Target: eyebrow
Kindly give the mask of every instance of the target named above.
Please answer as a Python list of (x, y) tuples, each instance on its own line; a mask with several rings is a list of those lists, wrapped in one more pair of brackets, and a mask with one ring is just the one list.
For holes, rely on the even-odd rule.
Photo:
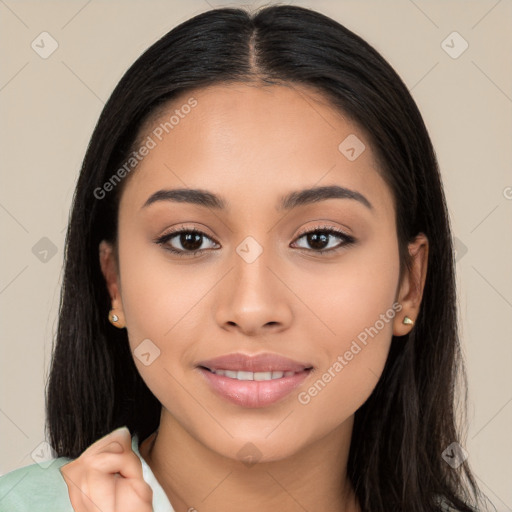
[[(329, 186), (317, 187), (290, 192), (280, 198), (276, 207), (277, 211), (286, 210), (290, 210), (297, 207), (310, 204), (329, 199), (349, 199), (357, 201), (369, 209), (373, 211), (373, 206), (367, 198), (359, 192), (335, 185)], [(176, 189), (160, 190), (154, 193), (147, 199), (142, 208), (145, 208), (157, 202), (163, 201), (182, 202), (220, 210), (226, 209), (230, 203), (223, 198), (211, 192), (201, 189), (180, 188), (182, 189)]]

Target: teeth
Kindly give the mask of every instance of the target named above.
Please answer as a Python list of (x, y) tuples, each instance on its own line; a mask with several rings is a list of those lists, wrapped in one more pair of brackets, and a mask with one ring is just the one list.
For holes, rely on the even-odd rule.
[(259, 381), (279, 379), (284, 377), (288, 377), (292, 376), (296, 373), (292, 371), (283, 372), (281, 371), (256, 372), (242, 371), (237, 371), (217, 369), (211, 371), (216, 374), (239, 380), (252, 380)]

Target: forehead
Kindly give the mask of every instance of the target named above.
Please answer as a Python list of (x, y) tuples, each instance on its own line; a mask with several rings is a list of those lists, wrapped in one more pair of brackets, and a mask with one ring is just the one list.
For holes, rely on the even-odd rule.
[(150, 194), (161, 188), (198, 188), (207, 189), (228, 198), (229, 208), (239, 197), (246, 204), (251, 201), (260, 206), (291, 190), (308, 187), (329, 185), (335, 183), (371, 196), (378, 209), (389, 209), (393, 198), (376, 165), (369, 141), (364, 131), (330, 104), (328, 100), (312, 89), (295, 85), (260, 86), (244, 84), (224, 84), (197, 89), (180, 95), (143, 126), (139, 139), (142, 143), (151, 139), (152, 148), (138, 165), (123, 194), (130, 197), (130, 203), (142, 205)]

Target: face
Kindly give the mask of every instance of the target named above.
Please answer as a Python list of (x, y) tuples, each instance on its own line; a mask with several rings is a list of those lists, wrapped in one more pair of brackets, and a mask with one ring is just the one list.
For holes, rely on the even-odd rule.
[[(111, 294), (116, 297), (116, 312), (123, 315), (138, 371), (174, 423), (213, 451), (233, 459), (247, 442), (255, 445), (262, 460), (279, 460), (344, 427), (372, 392), (383, 370), (393, 334), (400, 335), (411, 330), (401, 320), (418, 304), (409, 303), (408, 282), (399, 282), (399, 254), (392, 194), (380, 175), (370, 145), (361, 128), (346, 119), (315, 92), (304, 88), (281, 86), (260, 87), (238, 84), (207, 87), (178, 98), (161, 117), (148, 124), (140, 139), (152, 146), (126, 183), (119, 206), (118, 269), (108, 257), (102, 263)], [(185, 194), (172, 196), (176, 189), (198, 189), (216, 196), (220, 205), (208, 198), (200, 205)], [(315, 195), (297, 192), (318, 187), (337, 187)], [(234, 354), (232, 359), (214, 362), (215, 358)]]

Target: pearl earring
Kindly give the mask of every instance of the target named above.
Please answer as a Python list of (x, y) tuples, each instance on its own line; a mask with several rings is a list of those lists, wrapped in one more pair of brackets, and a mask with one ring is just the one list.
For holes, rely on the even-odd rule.
[(408, 316), (404, 316), (406, 317), (403, 320), (403, 324), (409, 325), (413, 325), (414, 323), (414, 321), (410, 318)]
[(116, 327), (121, 328), (125, 327), (120, 322), (119, 316), (112, 311), (114, 310), (110, 310), (108, 317), (110, 322)]

